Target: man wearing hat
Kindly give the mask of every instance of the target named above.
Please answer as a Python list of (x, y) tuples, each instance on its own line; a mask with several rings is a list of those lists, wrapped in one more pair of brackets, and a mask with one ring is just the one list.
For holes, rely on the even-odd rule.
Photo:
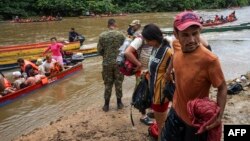
[(132, 24), (129, 24), (129, 27), (127, 31), (128, 35), (133, 37), (136, 36), (137, 31), (139, 30), (141, 26), (140, 21), (141, 20), (134, 20), (130, 23)]
[[(202, 28), (200, 21), (199, 16), (194, 13), (189, 11), (180, 13), (175, 17), (174, 22), (174, 34), (176, 39), (173, 43), (174, 52), (172, 60), (174, 70), (176, 86), (175, 92), (174, 94), (172, 107), (169, 112), (166, 122), (161, 134), (161, 141), (202, 141), (207, 141), (208, 136), (210, 131), (216, 128), (221, 127), (221, 121), (223, 114), (226, 102), (226, 95), (227, 89), (223, 73), (220, 64), (218, 57), (210, 51), (204, 47), (204, 46), (201, 42), (200, 35)], [(218, 109), (220, 109), (217, 115), (215, 115), (215, 119), (205, 126), (203, 132), (196, 134), (198, 128), (195, 128), (189, 111), (188, 110), (188, 102), (199, 99), (204, 99), (205, 97), (209, 97), (209, 91), (211, 86), (217, 89), (217, 100), (216, 107), (218, 104)], [(221, 138), (221, 131), (216, 133), (217, 137)], [(213, 141), (217, 141), (217, 139), (212, 139)], [(201, 115), (198, 116), (202, 117)]]
[(23, 78), (21, 72), (19, 71), (14, 71), (16, 72), (12, 72), (14, 73), (12, 74), (14, 79), (13, 85), (14, 89), (15, 87), (17, 91), (18, 90), (20, 89), (20, 85), (25, 82), (25, 78)]
[(43, 65), (43, 59), (39, 58), (38, 60), (37, 58), (36, 64), (38, 67), (38, 74), (40, 74), (44, 75), (45, 73), (45, 69)]

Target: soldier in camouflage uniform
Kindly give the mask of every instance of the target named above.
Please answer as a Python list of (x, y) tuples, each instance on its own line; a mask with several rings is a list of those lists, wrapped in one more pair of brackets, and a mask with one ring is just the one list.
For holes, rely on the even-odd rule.
[(117, 58), (119, 52), (119, 48), (123, 43), (125, 39), (125, 36), (120, 32), (114, 29), (117, 27), (114, 19), (109, 19), (108, 22), (108, 26), (109, 30), (104, 32), (100, 34), (99, 39), (98, 45), (97, 46), (98, 52), (102, 57), (103, 55), (103, 64), (102, 62), (103, 67), (102, 76), (104, 81), (105, 89), (104, 95), (105, 103), (102, 109), (106, 112), (109, 110), (109, 103), (111, 95), (113, 84), (115, 84), (116, 95), (117, 99), (117, 106), (118, 110), (123, 108), (123, 104), (121, 100), (122, 96), (122, 83), (124, 79), (124, 75), (120, 73), (118, 68), (116, 64), (116, 56)]

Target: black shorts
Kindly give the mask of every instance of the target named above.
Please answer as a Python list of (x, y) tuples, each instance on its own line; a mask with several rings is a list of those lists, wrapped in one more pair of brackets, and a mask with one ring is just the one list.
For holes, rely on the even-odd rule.
[(172, 108), (171, 108), (168, 115), (167, 119), (161, 133), (161, 141), (207, 141), (207, 132), (200, 134), (199, 135), (195, 134), (197, 131), (197, 129), (188, 125), (178, 117), (174, 109)]

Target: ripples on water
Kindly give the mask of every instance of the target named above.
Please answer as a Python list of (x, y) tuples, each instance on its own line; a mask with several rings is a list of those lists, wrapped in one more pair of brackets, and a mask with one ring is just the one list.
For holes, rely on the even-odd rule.
[[(21, 98), (10, 104), (0, 108), (0, 140), (5, 141), (10, 140), (41, 126), (46, 125), (62, 116), (67, 116), (77, 111), (86, 109), (90, 105), (94, 104), (100, 107), (103, 103), (103, 92), (104, 88), (101, 73), (101, 57), (95, 57), (93, 58), (89, 58), (84, 61), (84, 70), (74, 74), (60, 81), (41, 89), (40, 89), (29, 95)], [(75, 27), (79, 32), (84, 34), (87, 38), (87, 42), (96, 42), (98, 38), (99, 33), (105, 30), (107, 18), (91, 19), (66, 18), (61, 22), (49, 23), (15, 24), (0, 23), (2, 29), (0, 33), (0, 44), (4, 45), (31, 42), (38, 42), (47, 40), (52, 36), (56, 36), (62, 39), (67, 39), (68, 30), (72, 27)], [(211, 33), (202, 34), (204, 35), (212, 46), (213, 52), (220, 58), (226, 79), (232, 79), (250, 70), (249, 53), (250, 55), (250, 35), (250, 31), (233, 32)], [(134, 19), (140, 19), (143, 25), (153, 22), (163, 27), (171, 27), (173, 18), (175, 13), (152, 13), (150, 14), (140, 14), (130, 15), (126, 17), (122, 17), (116, 18), (118, 22), (118, 26), (122, 29), (126, 29), (128, 24)], [(239, 19), (235, 24), (246, 22), (249, 18), (250, 8), (248, 7), (236, 11), (236, 14)], [(131, 97), (127, 90), (133, 90), (134, 86), (134, 77), (126, 77), (123, 87), (125, 97)], [(216, 13), (223, 14), (228, 14), (233, 10), (217, 10)], [(216, 12), (201, 11), (197, 11), (201, 14), (206, 15), (214, 15)], [(111, 94), (115, 99), (115, 93)]]

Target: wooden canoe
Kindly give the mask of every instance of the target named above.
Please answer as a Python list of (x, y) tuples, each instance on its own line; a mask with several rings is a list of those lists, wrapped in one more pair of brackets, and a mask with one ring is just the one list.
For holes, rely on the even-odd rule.
[(243, 23), (243, 24), (231, 26), (216, 27), (211, 28), (213, 27), (209, 28), (204, 28), (202, 31), (202, 33), (213, 32), (219, 32), (234, 31), (238, 31), (243, 30), (250, 29), (250, 23)]
[[(248, 30), (250, 29), (250, 23), (242, 23), (244, 24), (229, 26), (213, 27), (209, 27), (203, 28), (201, 32), (203, 33), (212, 32), (220, 32), (233, 31)], [(169, 34), (169, 35), (173, 34), (173, 29), (171, 28), (166, 28), (168, 29), (164, 29), (161, 31), (165, 34)]]
[[(40, 42), (42, 43), (26, 44), (22, 45), (6, 46), (0, 46), (0, 59), (2, 59), (4, 57), (9, 57), (16, 56), (21, 57), (29, 55), (35, 55), (40, 54), (40, 56), (50, 44), (49, 42)], [(67, 51), (68, 50), (73, 50), (78, 49), (80, 48), (80, 44), (79, 42), (75, 42), (67, 43), (62, 42), (64, 45), (63, 50)]]
[(221, 22), (209, 23), (203, 23), (202, 26), (205, 27), (212, 27), (225, 24), (228, 23), (230, 23), (235, 21), (238, 19), (233, 19), (235, 20), (225, 22)]
[(27, 88), (22, 89), (10, 94), (8, 94), (2, 97), (0, 97), (0, 106), (3, 106), (9, 103), (10, 103), (16, 99), (20, 97), (26, 96), (27, 95), (33, 92), (33, 91), (43, 87), (56, 81), (62, 79), (67, 76), (69, 76), (69, 75), (77, 72), (83, 69), (83, 67), (82, 63), (79, 63), (75, 65), (74, 66), (64, 70), (64, 71), (57, 74), (53, 76), (48, 77), (48, 83), (44, 84), (43, 85), (42, 81), (41, 81), (31, 86), (25, 87)]
[[(11, 56), (9, 57), (0, 57), (1, 58), (0, 61), (0, 71), (4, 71), (12, 69), (17, 68), (19, 67), (17, 63), (17, 59), (21, 57), (17, 56)], [(69, 53), (82, 53), (85, 58), (96, 56), (98, 55), (97, 53), (96, 42), (95, 44), (83, 45), (85, 46), (79, 49), (73, 50), (66, 51)], [(22, 56), (23, 59), (29, 60), (33, 62), (37, 62), (35, 61), (39, 58), (41, 58), (43, 57), (39, 54), (35, 55), (30, 55)]]
[(62, 21), (62, 18), (57, 18), (56, 20), (56, 18), (52, 20), (48, 20), (34, 19), (30, 19), (32, 20), (26, 19), (21, 19), (18, 21), (14, 21), (16, 20), (11, 21), (11, 23), (32, 23), (36, 22), (34, 23), (41, 22), (49, 22)]
[(80, 19), (89, 18), (96, 18), (109, 17), (116, 17), (127, 16), (127, 14), (114, 14), (110, 15), (106, 14), (102, 14), (100, 15), (92, 15), (86, 16), (88, 15), (79, 16)]

